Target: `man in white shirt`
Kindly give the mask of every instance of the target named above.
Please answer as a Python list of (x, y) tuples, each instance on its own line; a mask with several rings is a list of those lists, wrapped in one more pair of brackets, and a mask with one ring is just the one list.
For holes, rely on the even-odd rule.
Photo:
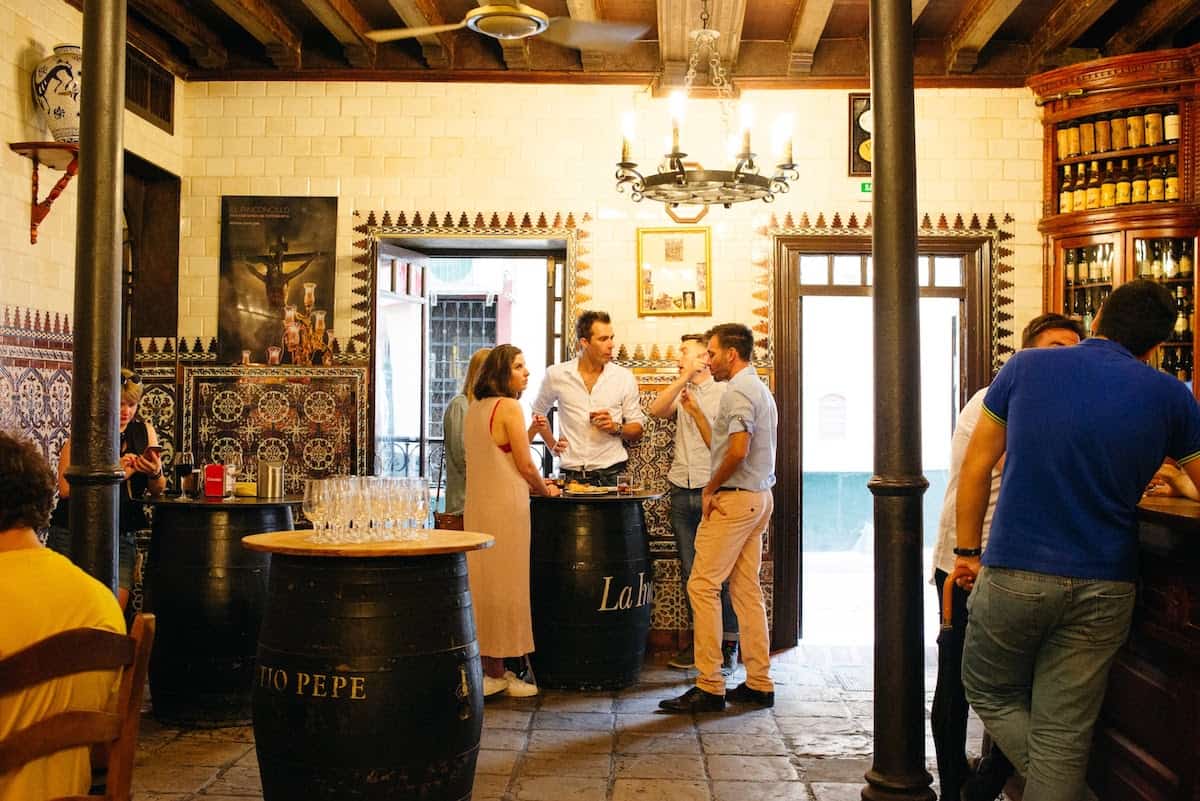
[[(931, 728), (943, 736), (934, 738), (943, 797), (959, 799), (961, 784), (969, 774), (965, 752), (968, 706), (959, 670), (946, 675), (939, 671), (931, 716)], [(939, 611), (944, 584), (955, 565), (956, 519), (956, 498), (960, 472), (969, 441), (983, 410), (985, 387), (972, 396), (960, 413), (952, 438), (950, 467), (933, 558), (931, 581), (937, 589)], [(1022, 333), (1022, 348), (1064, 347), (1078, 344), (1084, 333), (1081, 322), (1052, 312), (1033, 317)], [(1013, 767), (998, 749), (994, 749), (980, 764), (977, 780), (979, 797), (996, 798)], [(939, 650), (948, 647), (957, 649), (957, 657), (952, 663), (960, 665), (967, 620), (967, 592), (956, 585), (953, 591), (952, 621), (955, 635), (945, 645), (939, 637)], [(999, 493), (1003, 460), (992, 471), (989, 498), (985, 513), (982, 534), (982, 545), (986, 546), (991, 521)]]
[[(533, 414), (544, 416), (557, 401), (560, 436), (551, 446), (561, 455), (562, 474), (566, 480), (599, 486), (614, 486), (618, 474), (626, 468), (628, 455), (624, 445), (642, 438), (644, 418), (640, 405), (637, 385), (632, 371), (613, 363), (614, 337), (609, 314), (601, 311), (584, 311), (575, 323), (580, 354), (574, 359), (549, 367), (532, 408)], [(543, 439), (550, 445), (554, 437), (542, 426)]]
[[(670, 484), (671, 522), (679, 555), (682, 587), (687, 598), (687, 584), (695, 557), (695, 538), (702, 516), (702, 492), (711, 475), (711, 425), (716, 416), (727, 385), (713, 380), (707, 365), (707, 342), (701, 333), (681, 336), (678, 377), (660, 392), (647, 411), (654, 417), (676, 420), (673, 459), (667, 478)], [(738, 622), (732, 606), (726, 581), (721, 590), (721, 603), (724, 634), (722, 643), (723, 673), (730, 674), (734, 670), (738, 635)], [(688, 669), (695, 667), (693, 646), (689, 646), (675, 655), (668, 663), (671, 668)]]

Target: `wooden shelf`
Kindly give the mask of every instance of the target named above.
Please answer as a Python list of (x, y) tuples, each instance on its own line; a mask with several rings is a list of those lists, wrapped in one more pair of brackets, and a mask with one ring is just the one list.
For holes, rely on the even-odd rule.
[(1053, 165), (1061, 171), (1061, 167), (1065, 166), (1094, 161), (1113, 161), (1123, 159), (1129, 159), (1131, 163), (1140, 157), (1151, 157), (1155, 155), (1178, 153), (1179, 147), (1178, 143), (1164, 145), (1097, 152), (1085, 155), (1073, 156), (1056, 160)]
[[(37, 244), (37, 228), (48, 214), (52, 205), (78, 171), (78, 144), (58, 142), (20, 142), (9, 144), (11, 150), (32, 160), (34, 165), (31, 182), (31, 214), (30, 237), (31, 244)], [(39, 169), (43, 164), (53, 169), (64, 173), (54, 185), (44, 200), (38, 201)]]

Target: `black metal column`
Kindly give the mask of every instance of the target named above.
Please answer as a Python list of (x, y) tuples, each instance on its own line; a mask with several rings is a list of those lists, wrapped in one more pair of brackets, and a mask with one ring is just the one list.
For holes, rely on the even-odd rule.
[(117, 589), (117, 559), (118, 485), (124, 476), (118, 464), (121, 318), (121, 210), (123, 191), (123, 128), (126, 16), (126, 0), (89, 0), (83, 7), (83, 56), (74, 303), (75, 331), (72, 394), (71, 461), (65, 474), (71, 486), (70, 522), (73, 560), (98, 580)]
[(875, 472), (868, 485), (874, 495), (875, 555), (874, 757), (861, 796), (867, 801), (932, 801), (931, 777), (925, 767), (924, 650), (922, 619), (922, 496), (929, 484), (922, 474), (917, 243), (916, 178), (911, 0), (870, 0), (871, 93), (874, 119), (873, 200), (875, 439)]

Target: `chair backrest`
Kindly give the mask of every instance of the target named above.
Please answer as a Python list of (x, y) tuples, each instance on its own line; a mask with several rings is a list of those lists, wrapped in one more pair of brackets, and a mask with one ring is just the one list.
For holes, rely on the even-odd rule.
[(140, 718), (140, 708), (155, 629), (155, 617), (151, 614), (138, 614), (134, 619), (131, 634), (127, 636), (99, 629), (84, 628), (68, 630), (47, 638), (0, 661), (0, 695), (16, 692), (37, 684), (68, 675), (92, 671), (124, 669), (119, 688), (117, 707), (113, 712), (69, 711), (57, 714), (11, 734), (0, 743), (0, 774), (29, 762), (66, 749), (89, 745), (107, 752), (107, 789), (103, 796), (75, 796), (71, 798), (101, 801), (129, 801), (133, 764)]

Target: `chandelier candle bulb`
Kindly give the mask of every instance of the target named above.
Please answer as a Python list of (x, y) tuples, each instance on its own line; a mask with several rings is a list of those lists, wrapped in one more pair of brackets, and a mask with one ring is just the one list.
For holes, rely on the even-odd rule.
[(630, 147), (628, 138), (622, 138), (621, 162), (630, 162)]

